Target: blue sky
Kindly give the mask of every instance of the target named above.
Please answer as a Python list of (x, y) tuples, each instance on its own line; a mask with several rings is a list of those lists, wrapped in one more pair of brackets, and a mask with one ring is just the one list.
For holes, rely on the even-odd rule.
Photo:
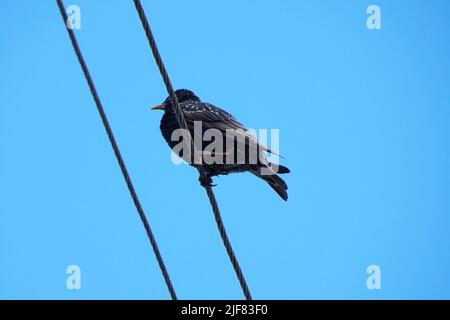
[[(450, 58), (448, 1), (376, 1), (382, 11), (382, 30), (368, 30), (366, 9), (373, 1), (354, 0), (312, 1), (142, 1), (175, 87), (191, 88), (203, 99), (226, 109), (250, 128), (280, 128), (282, 161), (293, 172), (286, 177), (290, 200), (285, 204), (265, 183), (246, 173), (217, 178), (215, 190), (229, 235), (255, 299), (339, 299), (450, 298), (450, 125)], [(4, 4), (0, 14), (0, 288), (0, 298), (53, 299), (166, 299), (170, 298), (142, 226), (129, 195), (58, 12), (55, 1), (15, 1)], [(242, 294), (216, 228), (204, 190), (198, 185), (196, 169), (172, 164), (169, 150), (158, 131), (161, 113), (148, 111), (148, 107), (165, 100), (166, 94), (132, 1), (75, 1), (81, 9), (81, 28), (76, 34), (136, 188), (157, 239), (179, 299), (241, 299)], [(382, 269), (381, 290), (366, 289), (366, 267), (377, 264)], [(81, 290), (66, 289), (66, 267), (74, 264), (81, 267)]]

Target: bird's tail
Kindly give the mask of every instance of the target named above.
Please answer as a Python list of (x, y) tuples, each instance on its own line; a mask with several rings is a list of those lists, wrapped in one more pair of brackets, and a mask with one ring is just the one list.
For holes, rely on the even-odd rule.
[[(287, 201), (288, 197), (287, 191), (288, 187), (284, 180), (277, 175), (276, 174), (266, 175), (262, 175), (259, 170), (252, 170), (251, 173), (252, 173), (263, 180), (267, 182), (270, 186), (283, 200)], [(288, 173), (283, 170), (284, 171), (279, 173)]]
[(290, 172), (290, 170), (286, 167), (278, 164), (278, 172), (276, 173), (281, 174), (291, 173)]

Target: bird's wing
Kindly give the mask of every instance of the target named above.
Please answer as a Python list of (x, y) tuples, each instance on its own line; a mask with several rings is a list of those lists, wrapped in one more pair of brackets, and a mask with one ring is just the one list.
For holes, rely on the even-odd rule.
[(202, 124), (205, 129), (215, 128), (224, 131), (228, 129), (240, 129), (246, 131), (248, 130), (230, 114), (227, 112), (211, 104), (203, 102), (197, 101), (189, 101), (182, 104), (183, 113), (188, 124), (192, 124), (196, 121), (202, 121)]
[(256, 138), (243, 124), (238, 121), (230, 114), (222, 109), (211, 104), (199, 101), (189, 101), (182, 104), (183, 113), (188, 124), (192, 129), (195, 121), (202, 121), (202, 125), (204, 129), (212, 129), (212, 128), (220, 130), (226, 134), (228, 129), (234, 129), (233, 134), (238, 135), (236, 136), (242, 135), (248, 138), (248, 143), (255, 143), (262, 151), (266, 151), (278, 155), (267, 147), (259, 143)]

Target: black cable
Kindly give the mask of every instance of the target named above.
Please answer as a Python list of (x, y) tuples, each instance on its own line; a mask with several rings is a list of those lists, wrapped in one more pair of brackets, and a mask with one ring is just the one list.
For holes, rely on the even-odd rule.
[(157, 243), (135, 190), (116, 141), (101, 102), (98, 95), (94, 84), (72, 29), (68, 28), (66, 24), (68, 19), (62, 0), (57, 0), (57, 3), (73, 47), (88, 84), (107, 134), (112, 147), (131, 196), (138, 212), (147, 234), (168, 289), (173, 300), (177, 299), (172, 283), (157, 245)]
[(220, 211), (214, 194), (211, 186), (206, 186), (205, 188), (212, 208), (217, 226), (225, 247), (238, 279), (242, 289), (244, 295), (247, 300), (252, 300), (252, 297), (244, 276), (239, 264), (235, 255), (231, 244), (227, 235), (227, 233), (221, 217)]
[[(179, 124), (180, 128), (185, 129), (183, 132), (188, 132), (188, 127), (182, 111), (179, 105), (178, 101), (162, 59), (159, 53), (158, 48), (143, 8), (139, 0), (133, 0), (144, 30), (149, 42), (149, 44), (165, 85), (170, 98), (175, 115)], [(208, 196), (220, 234), (227, 252), (243, 291), (244, 295), (247, 300), (252, 300), (252, 297), (243, 274), (233, 250), (225, 229), (217, 202), (211, 186), (204, 186)], [(205, 177), (206, 174), (202, 168), (198, 166), (200, 177)], [(188, 141), (183, 138), (183, 141)]]

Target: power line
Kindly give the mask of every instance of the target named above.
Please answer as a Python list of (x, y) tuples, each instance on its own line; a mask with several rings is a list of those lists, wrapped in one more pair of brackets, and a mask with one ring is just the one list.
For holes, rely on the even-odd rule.
[[(156, 42), (147, 19), (143, 8), (139, 0), (133, 0), (151, 49), (170, 98), (174, 112), (180, 127), (184, 132), (188, 131), (188, 127), (182, 111), (179, 104), (168, 74), (158, 50)], [(243, 274), (236, 257), (224, 226), (216, 199), (211, 186), (207, 185), (203, 185), (207, 194), (212, 208), (219, 232), (242, 289), (245, 297), (248, 300), (252, 300), (252, 297)], [(201, 167), (197, 167), (200, 177), (206, 177), (206, 173)], [(190, 141), (188, 140), (182, 139), (185, 141)]]
[(110, 142), (124, 178), (133, 201), (143, 224), (152, 247), (163, 276), (172, 299), (177, 301), (177, 297), (167, 270), (158, 247), (157, 243), (135, 190), (132, 182), (111, 128), (102, 104), (96, 90), (95, 86), (80, 49), (73, 30), (66, 26), (68, 19), (62, 0), (57, 0), (57, 3), (73, 47), (88, 84), (95, 103)]

